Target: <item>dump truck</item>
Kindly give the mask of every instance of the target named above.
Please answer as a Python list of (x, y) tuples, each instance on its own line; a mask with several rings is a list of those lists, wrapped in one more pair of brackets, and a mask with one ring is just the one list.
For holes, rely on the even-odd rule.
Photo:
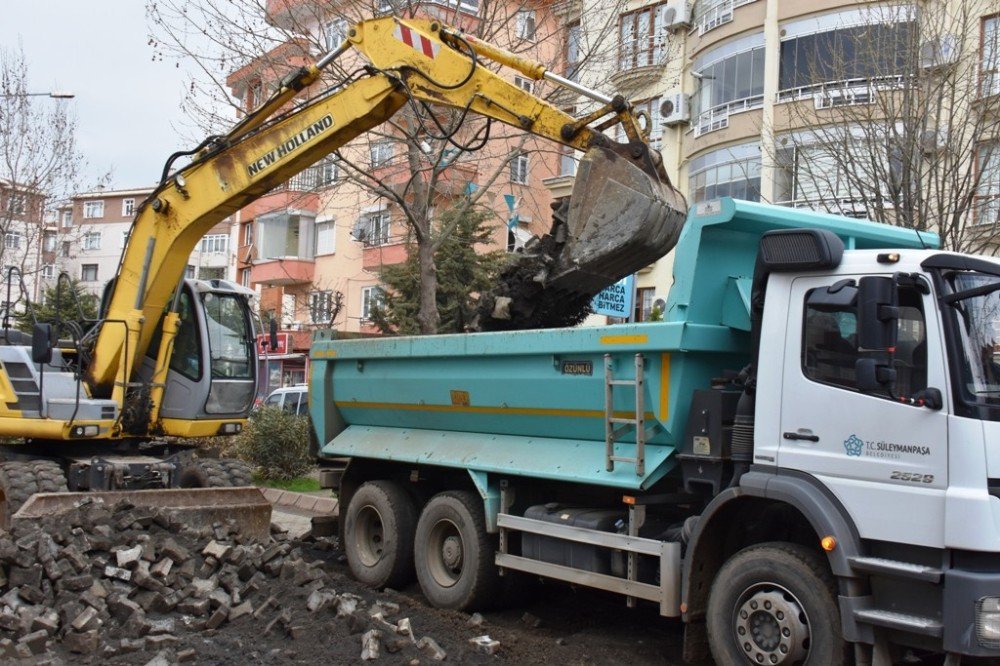
[(901, 647), (947, 652), (956, 664), (962, 655), (1000, 656), (1000, 460), (995, 423), (1000, 412), (1000, 260), (941, 251), (935, 234), (790, 208), (722, 198), (694, 205), (675, 251), (674, 274), (662, 322), (511, 332), (347, 340), (317, 331), (310, 352), (310, 414), (325, 456), (349, 461), (323, 480), (339, 493), (343, 545), (353, 576), (375, 587), (400, 587), (415, 577), (429, 603), (469, 611), (495, 602), (529, 576), (618, 593), (630, 604), (652, 603), (662, 615), (685, 621), (684, 657), (697, 660), (711, 653), (717, 664), (888, 663)]
[[(552, 232), (522, 255), (483, 314), (483, 323), (494, 318), (506, 327), (537, 323), (549, 308), (534, 305), (568, 300), (583, 303), (596, 291), (664, 254), (675, 244), (684, 219), (685, 201), (669, 182), (659, 154), (648, 146), (649, 120), (620, 95), (607, 96), (552, 73), (543, 66), (437, 21), (384, 17), (353, 25), (343, 43), (311, 64), (287, 73), (266, 100), (225, 134), (209, 136), (195, 148), (170, 155), (157, 188), (138, 206), (115, 279), (106, 288), (98, 320), (37, 321), (29, 304), (22, 309), (33, 327), (29, 334), (11, 326), (16, 291), (26, 292), (16, 271), (7, 272), (8, 295), (0, 328), (0, 435), (13, 444), (3, 449), (0, 467), (0, 529), (37, 493), (49, 494), (23, 510), (52, 512), (77, 500), (71, 492), (158, 491), (128, 494), (128, 501), (174, 506), (192, 521), (215, 515), (219, 506), (233, 506), (236, 513), (250, 501), (259, 518), (245, 522), (266, 526), (267, 502), (233, 487), (250, 484), (249, 467), (237, 460), (196, 460), (187, 455), (197, 438), (237, 435), (245, 424), (261, 385), (251, 289), (223, 280), (183, 280), (190, 251), (213, 226), (407, 107), (456, 108), (461, 119), (473, 113), (585, 153), (579, 181), (565, 211), (554, 219)], [(582, 118), (573, 117), (489, 69), (490, 60), (531, 79), (566, 87), (593, 100), (593, 109)], [(324, 71), (351, 49), (368, 62), (344, 80), (324, 75)], [(218, 488), (214, 493), (170, 493), (171, 488)], [(616, 142), (604, 132), (621, 128), (626, 141)], [(263, 335), (276, 348), (276, 328)], [(427, 167), (441, 172), (449, 165), (438, 163)]]

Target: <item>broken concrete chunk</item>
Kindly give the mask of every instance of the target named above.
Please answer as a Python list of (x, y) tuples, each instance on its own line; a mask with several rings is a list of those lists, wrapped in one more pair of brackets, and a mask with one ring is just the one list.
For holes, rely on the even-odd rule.
[(97, 652), (100, 643), (99, 632), (95, 629), (84, 632), (69, 631), (63, 636), (62, 643), (65, 648), (71, 653), (84, 654), (91, 654)]
[(488, 655), (492, 655), (496, 654), (500, 647), (500, 642), (490, 638), (487, 634), (469, 639), (469, 643), (473, 645), (478, 651)]
[(444, 661), (448, 655), (433, 638), (425, 636), (416, 642), (416, 647), (419, 649), (433, 661)]
[(212, 540), (202, 551), (202, 555), (208, 557), (212, 557), (219, 561), (223, 560), (230, 550), (232, 546), (220, 543), (218, 541)]
[(125, 569), (109, 565), (104, 568), (104, 576), (108, 578), (121, 580), (126, 582), (131, 581), (132, 576), (132, 572), (126, 569)]
[(360, 657), (363, 661), (369, 661), (378, 659), (380, 655), (380, 644), (381, 632), (375, 629), (366, 632), (362, 637), (362, 649)]
[(117, 566), (124, 568), (133, 566), (140, 560), (142, 553), (142, 545), (138, 545), (131, 548), (119, 550), (115, 553), (116, 557)]

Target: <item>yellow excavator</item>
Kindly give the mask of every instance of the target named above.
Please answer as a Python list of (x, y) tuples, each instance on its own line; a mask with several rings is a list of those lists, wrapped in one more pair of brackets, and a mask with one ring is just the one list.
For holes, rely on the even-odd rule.
[[(0, 467), (0, 527), (35, 493), (83, 492), (129, 491), (130, 501), (184, 507), (193, 520), (248, 501), (232, 487), (249, 484), (248, 468), (235, 460), (193, 460), (180, 440), (240, 433), (252, 408), (260, 380), (249, 290), (225, 280), (183, 280), (188, 256), (202, 236), (217, 223), (414, 102), (473, 112), (584, 152), (572, 195), (550, 235), (533, 245), (487, 299), (481, 314), (501, 327), (524, 327), (557, 303), (578, 302), (668, 252), (676, 242), (686, 212), (683, 200), (670, 184), (657, 153), (649, 148), (641, 117), (622, 96), (608, 97), (550, 72), (545, 67), (435, 21), (385, 17), (354, 25), (343, 44), (317, 61), (286, 76), (271, 97), (223, 136), (212, 136), (192, 151), (172, 155), (159, 186), (139, 207), (117, 275), (105, 291), (99, 320), (89, 325), (36, 322), (30, 335), (5, 327), (0, 338), (0, 436), (9, 438)], [(489, 59), (532, 79), (551, 81), (595, 102), (595, 110), (579, 120), (502, 78), (481, 63)], [(356, 49), (369, 63), (362, 74), (296, 106), (296, 98), (348, 49)], [(614, 142), (603, 132), (622, 127), (626, 142)], [(216, 487), (194, 495), (170, 488)], [(187, 166), (171, 171), (175, 158), (191, 156)], [(51, 512), (60, 500), (47, 495), (43, 511)]]

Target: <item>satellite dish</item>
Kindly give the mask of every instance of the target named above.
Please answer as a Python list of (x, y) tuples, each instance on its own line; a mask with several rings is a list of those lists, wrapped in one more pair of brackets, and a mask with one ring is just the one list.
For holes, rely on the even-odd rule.
[(351, 236), (356, 240), (363, 243), (367, 237), (368, 227), (365, 220), (359, 219), (355, 224), (350, 233)]
[(661, 311), (661, 312), (665, 311), (665, 306), (666, 304), (664, 298), (656, 298), (653, 303), (653, 307)]

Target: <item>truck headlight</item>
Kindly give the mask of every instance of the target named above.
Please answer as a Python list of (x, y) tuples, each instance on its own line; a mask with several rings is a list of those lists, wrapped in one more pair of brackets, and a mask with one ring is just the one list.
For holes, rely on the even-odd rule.
[(976, 608), (976, 633), (978, 642), (982, 647), (1000, 648), (1000, 597), (985, 597), (978, 600)]

